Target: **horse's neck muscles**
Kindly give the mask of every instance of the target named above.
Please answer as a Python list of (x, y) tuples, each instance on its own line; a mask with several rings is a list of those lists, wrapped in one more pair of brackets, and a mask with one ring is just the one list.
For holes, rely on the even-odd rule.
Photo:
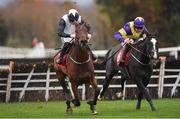
[[(133, 49), (131, 50), (131, 53), (135, 58), (133, 59), (138, 60), (138, 62), (141, 62), (142, 64), (149, 64), (150, 63), (150, 60), (149, 57), (146, 55), (145, 51), (142, 50), (142, 49), (139, 49), (137, 48), (138, 50)], [(138, 51), (138, 50), (140, 50)], [(140, 52), (139, 52), (140, 51)]]

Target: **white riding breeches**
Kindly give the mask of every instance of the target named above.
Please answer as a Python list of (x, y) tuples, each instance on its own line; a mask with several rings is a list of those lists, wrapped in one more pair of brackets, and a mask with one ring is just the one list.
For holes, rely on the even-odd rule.
[(61, 40), (64, 45), (65, 42), (69, 42), (72, 41), (72, 38), (65, 38), (61, 37)]

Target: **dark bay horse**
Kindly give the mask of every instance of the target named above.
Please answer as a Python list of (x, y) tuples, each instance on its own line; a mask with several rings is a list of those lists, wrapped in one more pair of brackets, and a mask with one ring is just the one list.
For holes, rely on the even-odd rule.
[(156, 109), (153, 103), (150, 95), (146, 88), (150, 80), (150, 78), (152, 74), (153, 68), (153, 64), (156, 59), (157, 61), (158, 56), (158, 52), (157, 41), (155, 35), (149, 35), (144, 41), (140, 41), (134, 44), (128, 44), (126, 45), (130, 45), (131, 49), (129, 52), (129, 60), (127, 64), (122, 67), (117, 66), (116, 60), (118, 56), (118, 52), (116, 52), (120, 49), (121, 45), (119, 45), (109, 50), (106, 55), (106, 77), (103, 82), (103, 86), (98, 97), (98, 99), (101, 99), (103, 96), (110, 83), (111, 80), (116, 73), (117, 75), (117, 73), (120, 69), (122, 73), (125, 74), (125, 78), (123, 78), (123, 80), (121, 84), (122, 86), (122, 91), (124, 86), (124, 84), (123, 86), (125, 80), (128, 79), (132, 80), (136, 83), (139, 90), (138, 97), (137, 95), (138, 100), (137, 102), (136, 109), (140, 109), (141, 105), (141, 101), (144, 95), (146, 99), (149, 103), (152, 111), (155, 111)]
[[(63, 89), (65, 95), (67, 107), (66, 113), (72, 113), (71, 102), (71, 96), (70, 94), (72, 93), (72, 97), (74, 98), (72, 101), (72, 103), (76, 106), (80, 106), (80, 97), (78, 91), (78, 86), (85, 83), (86, 84), (90, 84), (94, 90), (94, 94), (93, 99), (91, 99), (88, 103), (93, 114), (97, 114), (96, 107), (98, 93), (97, 83), (95, 79), (94, 68), (93, 61), (90, 52), (88, 48), (88, 39), (87, 34), (88, 34), (86, 26), (85, 22), (84, 24), (75, 24), (75, 30), (76, 36), (73, 40), (71, 48), (70, 47), (68, 54), (64, 57), (66, 57), (65, 63), (65, 67), (61, 67), (63, 66), (57, 64), (56, 62), (58, 55), (55, 56), (54, 61), (54, 66), (56, 73), (56, 75)], [(71, 84), (71, 87), (69, 84), (69, 88), (67, 88), (68, 86), (66, 81), (66, 77), (68, 77)], [(70, 90), (68, 89), (72, 89), (72, 92), (70, 93)]]

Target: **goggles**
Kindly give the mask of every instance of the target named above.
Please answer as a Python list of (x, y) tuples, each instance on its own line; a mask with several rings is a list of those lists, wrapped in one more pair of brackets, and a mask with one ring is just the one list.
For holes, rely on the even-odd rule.
[(145, 27), (139, 27), (135, 26), (136, 29), (140, 30), (144, 28)]

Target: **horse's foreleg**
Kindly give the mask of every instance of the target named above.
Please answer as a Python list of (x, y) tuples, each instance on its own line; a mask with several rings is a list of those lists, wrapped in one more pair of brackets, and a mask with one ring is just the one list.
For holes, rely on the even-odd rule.
[(89, 99), (90, 95), (89, 94), (89, 84), (85, 84), (85, 90), (86, 88), (85, 93), (86, 100)]
[(141, 101), (143, 97), (143, 93), (140, 91), (139, 91), (138, 95), (137, 99), (138, 98), (136, 106), (136, 109), (140, 109), (141, 107)]
[(70, 92), (67, 88), (65, 83), (63, 86), (62, 84), (63, 90), (65, 95), (67, 108), (66, 112), (68, 113), (72, 113), (72, 109), (70, 104), (71, 100), (70, 102), (71, 96), (70, 97)]
[(70, 98), (71, 100), (70, 92), (67, 88), (66, 83), (64, 80), (61, 80), (60, 83), (63, 89), (66, 100), (66, 103), (67, 107), (66, 112), (70, 114), (73, 112), (71, 106), (70, 102), (71, 104)]
[[(78, 90), (78, 84), (75, 82), (71, 82), (72, 92), (73, 90), (74, 96), (74, 100), (73, 98), (72, 102), (74, 105), (75, 106), (80, 106), (80, 102)], [(73, 79), (70, 81), (75, 81)]]
[(153, 111), (157, 110), (156, 109), (152, 101), (152, 99), (149, 93), (146, 89), (143, 83), (142, 84), (142, 80), (137, 80), (136, 79), (137, 85), (139, 89), (144, 95), (146, 99), (149, 103), (151, 107), (151, 110)]
[(124, 84), (126, 80), (126, 78), (124, 77), (121, 78), (121, 84), (120, 82), (121, 86), (121, 92), (125, 91), (124, 90)]
[(117, 74), (117, 71), (110, 69), (112, 70), (106, 71), (107, 73), (106, 72), (106, 77), (103, 81), (103, 86), (100, 91), (98, 98), (100, 101), (101, 99), (104, 95), (104, 94), (110, 83), (110, 82), (115, 74), (116, 72)]
[(126, 80), (126, 77), (123, 75), (121, 75), (120, 83), (121, 85), (121, 91), (116, 93), (117, 98), (121, 98), (125, 96), (124, 91), (124, 84)]
[(93, 103), (93, 105), (96, 105), (97, 104), (97, 100), (99, 92), (100, 91), (98, 87), (97, 86), (96, 84), (94, 87), (93, 85), (94, 90)]
[(70, 103), (70, 93), (68, 89), (67, 88), (65, 80), (65, 76), (61, 71), (56, 69), (56, 75), (59, 81), (59, 82), (63, 89), (64, 94), (66, 99), (66, 103), (67, 107), (66, 112), (70, 114), (72, 113), (72, 109)]
[(91, 102), (91, 100), (87, 102), (90, 106), (90, 108), (93, 114), (98, 114), (98, 112), (96, 111), (97, 97), (98, 99), (99, 90), (97, 86), (97, 82), (96, 82), (95, 78), (91, 81), (90, 82), (90, 83), (94, 90), (93, 100)]

